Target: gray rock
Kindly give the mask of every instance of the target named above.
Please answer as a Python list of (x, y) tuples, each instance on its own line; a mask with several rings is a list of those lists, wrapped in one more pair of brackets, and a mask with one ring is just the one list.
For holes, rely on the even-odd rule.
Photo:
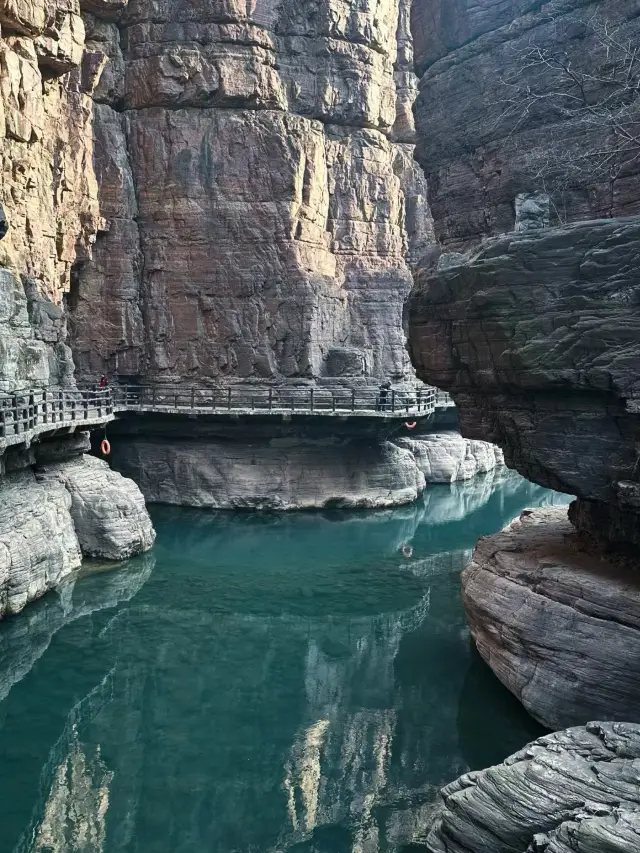
[(640, 725), (626, 723), (592, 722), (585, 726), (567, 729), (539, 739), (495, 767), (465, 775), (443, 789), (433, 822), (425, 842), (429, 853), (535, 853), (636, 853), (640, 847)]
[(522, 193), (517, 195), (515, 201), (515, 232), (522, 232), (549, 227), (550, 223), (550, 199), (547, 193)]
[(36, 479), (43, 484), (60, 484), (65, 487), (71, 498), (70, 511), (83, 555), (114, 560), (120, 560), (150, 549), (155, 539), (155, 533), (141, 493), (137, 485), (110, 468), (106, 462), (90, 456), (84, 456), (78, 459), (47, 465), (37, 470)]
[(472, 634), (480, 653), (501, 681), (517, 696), (529, 712), (544, 725), (553, 729), (584, 723), (593, 718), (640, 721), (640, 575), (636, 560), (614, 559), (598, 551), (575, 530), (567, 519), (566, 506), (525, 511), (501, 532), (479, 540), (471, 562), (462, 574), (463, 601)]
[(420, 272), (408, 308), (411, 353), (420, 379), (450, 392), (458, 406), (462, 435), (501, 445), (507, 462), (530, 480), (580, 498), (573, 516), (581, 528), (599, 537), (621, 543), (640, 544), (640, 512), (626, 483), (638, 483), (638, 430), (640, 422), (640, 291), (635, 263), (640, 251), (640, 216), (617, 220), (601, 220), (504, 236), (491, 241), (464, 265), (437, 272)]
[(465, 439), (457, 432), (442, 432), (424, 435), (415, 439), (403, 437), (395, 440), (398, 445), (412, 452), (419, 468), (424, 475), (427, 483), (449, 483), (471, 479), (479, 474), (486, 473), (504, 465), (504, 458), (501, 449), (487, 442)]
[(414, 501), (425, 487), (425, 480), (415, 461), (413, 454), (389, 442), (372, 440), (344, 439), (334, 436), (318, 439), (288, 437), (265, 439), (227, 441), (203, 438), (192, 442), (140, 436), (114, 445), (113, 459), (117, 468), (137, 482), (148, 502), (217, 508), (242, 508), (286, 510), (325, 507), (384, 507), (400, 505)]
[[(553, 193), (556, 210), (566, 221), (640, 213), (639, 168), (635, 159), (614, 177), (615, 170), (594, 168), (599, 159), (585, 157), (586, 153), (612, 149), (607, 120), (599, 121), (566, 107), (568, 102), (554, 97), (554, 92), (572, 90), (554, 64), (534, 61), (537, 48), (543, 57), (562, 58), (577, 74), (592, 74), (591, 81), (604, 77), (621, 54), (608, 48), (593, 23), (606, 21), (620, 43), (637, 43), (640, 27), (639, 0), (418, 0), (413, 5), (412, 26), (420, 84), (415, 109), (418, 142), (416, 155), (426, 175), (437, 239), (452, 249), (477, 245), (482, 238), (501, 234), (513, 229), (514, 199), (520, 193), (544, 191)], [(602, 103), (602, 90), (593, 82), (589, 86), (589, 104)], [(526, 95), (531, 90), (538, 98), (537, 102)]]
[(9, 223), (6, 214), (2, 205), (0, 203), (0, 240), (5, 237), (9, 229)]
[(70, 513), (72, 497), (62, 484), (54, 482), (45, 485), (38, 482), (32, 470), (28, 469), (10, 474), (0, 479), (0, 616), (19, 612), (30, 602), (63, 583), (81, 565), (82, 555)]

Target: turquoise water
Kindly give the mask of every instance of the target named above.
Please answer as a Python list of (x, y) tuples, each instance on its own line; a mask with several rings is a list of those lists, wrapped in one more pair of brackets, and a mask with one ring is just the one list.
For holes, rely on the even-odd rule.
[(539, 729), (472, 652), (459, 599), (459, 572), (478, 536), (499, 529), (525, 506), (566, 501), (509, 473), (462, 486), (431, 488), (421, 502), (409, 508), (373, 513), (296, 514), (283, 516), (231, 515), (159, 508), (154, 513), (159, 539), (153, 552), (114, 571), (96, 571), (0, 625), (0, 851), (170, 853), (400, 851), (421, 833), (438, 787), (464, 771), (496, 763), (539, 733)]

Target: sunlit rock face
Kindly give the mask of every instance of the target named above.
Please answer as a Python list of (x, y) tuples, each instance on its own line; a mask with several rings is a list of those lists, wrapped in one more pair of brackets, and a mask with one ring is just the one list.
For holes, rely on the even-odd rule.
[(85, 36), (78, 0), (3, 0), (0, 4), (0, 129), (0, 195), (9, 227), (0, 250), (0, 267), (8, 265), (38, 281), (41, 292), (58, 303), (69, 288), (73, 264), (90, 256), (91, 245), (102, 222), (99, 216), (96, 181), (92, 164), (93, 148), (91, 84), (83, 76), (81, 68)]
[(426, 849), (432, 853), (520, 853), (536, 849), (565, 853), (586, 853), (609, 850), (619, 853), (634, 853), (640, 845), (640, 789), (637, 784), (640, 755), (640, 726), (632, 724), (602, 722), (560, 731), (539, 739), (495, 767), (463, 776), (443, 789), (439, 810), (426, 841)]
[[(89, 46), (108, 59), (95, 92), (95, 166), (100, 186), (100, 210), (109, 230), (98, 238), (93, 263), (80, 270), (74, 317), (76, 355), (83, 376), (109, 369), (162, 382), (184, 379), (202, 384), (229, 378), (337, 377), (382, 374), (400, 377), (410, 372), (403, 344), (402, 305), (411, 284), (408, 264), (432, 238), (424, 178), (413, 158), (414, 129), (411, 107), (416, 90), (407, 0), (361, 0), (357, 4), (236, 0), (225, 2), (175, 3), (135, 0), (114, 23), (112, 13), (89, 3), (85, 22)], [(346, 366), (336, 353), (351, 353)]]
[[(600, 103), (612, 92), (599, 87), (619, 58), (621, 78), (625, 50), (607, 43), (600, 24), (592, 28), (594, 16), (610, 29), (619, 45), (636, 44), (640, 30), (636, 0), (553, 0), (543, 3), (530, 0), (417, 0), (413, 4), (413, 29), (417, 70), (421, 76), (415, 113), (419, 140), (416, 154), (429, 182), (429, 199), (438, 239), (453, 249), (476, 244), (485, 236), (504, 233), (513, 227), (515, 197), (520, 193), (553, 187), (557, 214), (572, 221), (603, 216), (623, 216), (640, 213), (640, 179), (637, 158), (631, 152), (621, 170), (593, 167), (598, 158), (581, 160), (585, 153), (613, 149), (609, 121), (576, 117), (569, 100), (561, 101), (552, 93), (565, 90), (579, 98), (580, 92), (573, 92), (569, 75), (559, 75), (553, 63), (537, 62), (536, 50), (565, 60), (574, 74), (586, 75), (587, 102)], [(560, 162), (567, 182), (554, 169)], [(527, 90), (536, 93), (536, 100), (527, 99)], [(637, 136), (637, 122), (630, 131)]]

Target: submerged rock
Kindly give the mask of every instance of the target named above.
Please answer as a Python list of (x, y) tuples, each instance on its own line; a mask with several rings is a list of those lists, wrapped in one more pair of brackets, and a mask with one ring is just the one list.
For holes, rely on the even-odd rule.
[(640, 724), (597, 722), (552, 734), (537, 740), (495, 767), (465, 775), (443, 789), (437, 813), (426, 840), (429, 853), (534, 853), (635, 853), (640, 847)]
[(601, 554), (578, 534), (567, 519), (566, 507), (552, 507), (525, 511), (502, 531), (479, 540), (472, 561), (462, 574), (463, 600), (473, 637), (483, 658), (536, 719), (552, 729), (583, 723), (598, 717), (616, 720), (640, 720), (640, 575), (627, 560)]
[(396, 443), (401, 447), (411, 451), (419, 468), (424, 475), (427, 483), (448, 483), (471, 479), (478, 474), (485, 473), (504, 465), (504, 457), (502, 451), (496, 446), (484, 441), (465, 439), (459, 433), (447, 431), (425, 435), (417, 438), (400, 438)]

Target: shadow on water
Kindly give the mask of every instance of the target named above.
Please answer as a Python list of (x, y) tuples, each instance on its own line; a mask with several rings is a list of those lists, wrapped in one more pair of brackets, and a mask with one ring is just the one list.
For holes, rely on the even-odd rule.
[[(539, 733), (536, 726), (472, 651), (459, 596), (459, 574), (478, 536), (499, 529), (525, 506), (564, 500), (507, 472), (459, 486), (431, 488), (420, 503), (399, 510), (369, 513), (337, 512), (280, 516), (219, 514), (166, 508), (153, 510), (159, 536), (154, 552), (115, 571), (83, 578), (0, 625), (0, 822), (0, 853), (187, 853), (243, 851), (395, 851), (412, 841), (424, 827), (438, 787), (465, 771), (499, 761)], [(402, 545), (411, 545), (411, 557), (403, 556)]]

